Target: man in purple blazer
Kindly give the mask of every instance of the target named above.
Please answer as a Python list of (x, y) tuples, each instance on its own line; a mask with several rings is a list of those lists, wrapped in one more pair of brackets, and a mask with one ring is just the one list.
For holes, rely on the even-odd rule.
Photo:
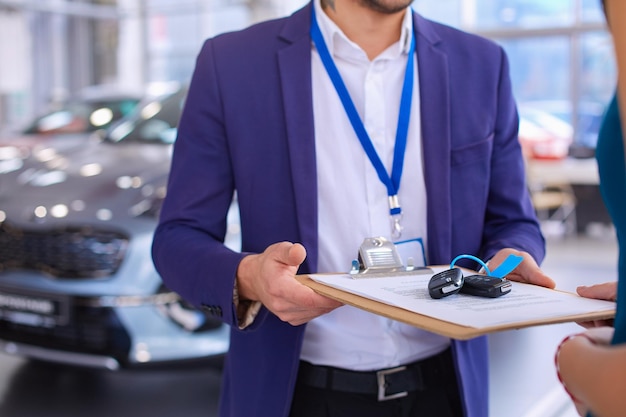
[[(488, 348), (484, 336), (468, 341), (451, 340), (355, 309), (318, 295), (292, 278), (298, 273), (347, 271), (360, 243), (367, 237), (384, 236), (395, 242), (423, 242), (424, 264), (446, 264), (459, 254), (472, 254), (497, 266), (511, 252), (525, 257), (509, 278), (550, 287), (555, 285), (538, 267), (545, 253), (544, 243), (525, 185), (524, 165), (517, 137), (518, 121), (504, 51), (490, 41), (424, 19), (410, 9), (411, 0), (315, 0), (288, 18), (261, 23), (239, 32), (221, 35), (206, 41), (199, 55), (175, 143), (169, 186), (153, 244), (153, 260), (166, 285), (192, 303), (231, 325), (230, 351), (225, 363), (220, 412), (222, 416), (275, 416), (328, 415), (488, 416)], [(241, 221), (241, 253), (224, 246), (226, 214), (236, 191)]]

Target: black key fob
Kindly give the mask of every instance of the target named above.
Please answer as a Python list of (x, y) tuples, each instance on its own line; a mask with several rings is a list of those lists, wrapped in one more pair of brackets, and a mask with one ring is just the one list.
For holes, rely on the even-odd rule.
[(430, 296), (434, 299), (439, 299), (459, 292), (463, 286), (464, 280), (462, 271), (458, 268), (454, 268), (437, 273), (432, 276), (428, 285), (428, 289)]
[(491, 276), (483, 275), (471, 275), (465, 277), (463, 286), (461, 290), (461, 293), (484, 297), (497, 298), (510, 292), (512, 288), (512, 284), (509, 280)]

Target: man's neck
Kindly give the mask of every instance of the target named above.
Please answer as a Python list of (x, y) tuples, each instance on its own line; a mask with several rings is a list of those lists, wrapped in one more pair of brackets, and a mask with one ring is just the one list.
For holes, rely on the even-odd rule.
[(360, 46), (366, 53), (371, 61), (373, 59), (394, 43), (400, 39), (401, 29), (405, 11), (392, 14), (386, 14), (374, 11), (366, 7), (355, 1), (331, 1), (329, 2), (322, 0), (322, 6), (329, 17), (346, 35), (351, 40)]

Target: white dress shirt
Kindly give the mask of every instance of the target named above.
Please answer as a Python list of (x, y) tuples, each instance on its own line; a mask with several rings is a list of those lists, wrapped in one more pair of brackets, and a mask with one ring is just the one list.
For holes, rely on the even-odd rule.
[[(392, 240), (387, 190), (362, 147), (348, 118), (333, 84), (316, 50), (313, 46), (312, 59), (312, 74), (317, 168), (319, 233), (319, 272), (348, 272), (363, 240), (368, 237), (383, 236)], [(301, 358), (313, 363), (357, 370), (373, 370), (405, 364), (438, 353), (450, 344), (449, 339), (348, 306), (343, 306), (310, 322), (306, 329)], [(390, 175), (391, 171), (402, 88), (413, 27), (411, 9), (407, 8), (400, 40), (371, 61), (360, 47), (348, 39), (321, 8), (320, 0), (313, 3), (323, 37), (377, 152)], [(398, 193), (403, 215), (401, 240), (422, 238), (426, 244), (426, 193), (424, 181), (421, 139), (418, 70), (416, 61), (409, 130), (403, 172)]]

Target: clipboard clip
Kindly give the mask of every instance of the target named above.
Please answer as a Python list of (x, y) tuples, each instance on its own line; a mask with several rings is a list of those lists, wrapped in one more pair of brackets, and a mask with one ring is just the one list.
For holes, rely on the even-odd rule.
[(402, 262), (394, 243), (383, 237), (365, 238), (359, 249), (358, 255), (358, 259), (353, 260), (349, 274), (354, 278), (364, 278), (387, 275), (396, 275), (404, 273), (409, 273), (413, 274), (420, 273), (431, 273), (432, 269), (425, 267), (416, 267), (412, 262), (412, 258), (408, 259), (406, 267)]

